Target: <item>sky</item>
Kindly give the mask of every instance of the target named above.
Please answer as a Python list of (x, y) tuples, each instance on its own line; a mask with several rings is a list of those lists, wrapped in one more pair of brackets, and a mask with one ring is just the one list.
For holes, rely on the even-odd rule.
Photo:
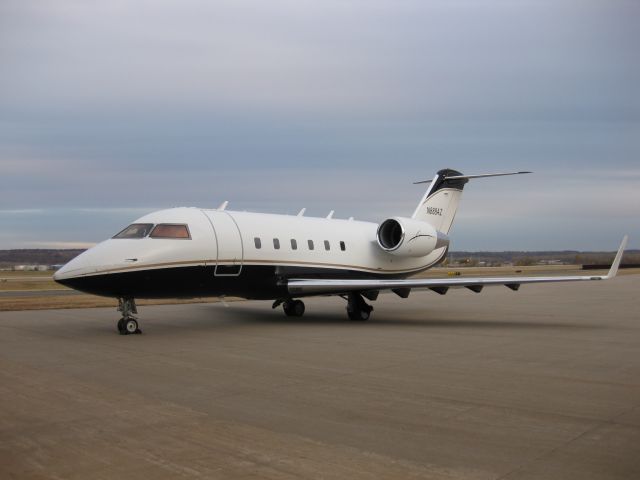
[(531, 169), (533, 175), (475, 180), (466, 186), (452, 234), (452, 250), (615, 250), (624, 233), (630, 234), (630, 248), (640, 248), (640, 4), (635, 0), (204, 0), (75, 0), (3, 0), (0, 4), (0, 248), (68, 248), (87, 246), (109, 237), (140, 216), (155, 210), (176, 206), (216, 207), (227, 199), (230, 209), (294, 214), (304, 206), (308, 215), (346, 217), (379, 222), (390, 215), (410, 216), (426, 187), (411, 182), (432, 178), (443, 167), (469, 174)]

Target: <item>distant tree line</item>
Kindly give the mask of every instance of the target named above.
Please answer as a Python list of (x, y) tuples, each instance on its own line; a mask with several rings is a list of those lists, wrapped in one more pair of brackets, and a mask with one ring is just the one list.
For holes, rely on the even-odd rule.
[(66, 263), (84, 251), (84, 249), (15, 249), (13, 250), (0, 250), (0, 267), (7, 268), (18, 265), (54, 265)]
[[(527, 266), (545, 263), (552, 263), (574, 265), (594, 264), (609, 265), (613, 260), (616, 252), (589, 252), (567, 251), (516, 251), (494, 252), (476, 252), (462, 251), (460, 252), (450, 252), (445, 265), (478, 266), (476, 265), (497, 266), (512, 264), (518, 266)], [(640, 250), (626, 250), (623, 259), (623, 263), (640, 263)]]

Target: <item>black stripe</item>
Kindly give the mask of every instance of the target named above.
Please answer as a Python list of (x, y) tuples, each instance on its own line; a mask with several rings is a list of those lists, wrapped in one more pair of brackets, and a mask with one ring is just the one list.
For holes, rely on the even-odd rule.
[(439, 171), (438, 172), (438, 177), (435, 182), (433, 186), (430, 190), (430, 195), (441, 189), (448, 188), (463, 190), (464, 186), (468, 181), (468, 179), (448, 179), (445, 177), (452, 176), (462, 176), (462, 173), (452, 169), (444, 169)]
[(244, 265), (239, 276), (215, 276), (215, 266), (193, 266), (130, 271), (78, 277), (58, 280), (59, 283), (82, 292), (110, 297), (157, 298), (193, 298), (213, 296), (234, 296), (251, 299), (274, 299), (287, 297), (286, 279), (291, 278), (328, 279), (354, 279), (405, 278), (406, 274), (391, 275), (370, 273), (358, 271), (330, 268), (279, 266), (270, 265), (266, 266)]

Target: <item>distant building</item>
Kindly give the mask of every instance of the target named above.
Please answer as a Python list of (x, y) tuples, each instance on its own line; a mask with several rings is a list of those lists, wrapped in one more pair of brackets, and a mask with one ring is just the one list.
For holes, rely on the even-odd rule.
[(46, 271), (51, 270), (51, 266), (47, 265), (17, 265), (12, 268), (15, 271)]
[(567, 263), (563, 261), (558, 259), (553, 259), (551, 260), (541, 260), (536, 263), (539, 265), (564, 265)]

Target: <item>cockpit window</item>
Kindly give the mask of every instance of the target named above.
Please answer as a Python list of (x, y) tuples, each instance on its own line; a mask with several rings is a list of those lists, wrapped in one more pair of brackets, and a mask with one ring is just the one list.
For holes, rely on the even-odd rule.
[(143, 224), (131, 224), (112, 238), (119, 239), (138, 239), (146, 237), (152, 229), (153, 225), (145, 223)]
[(158, 224), (153, 230), (150, 235), (151, 238), (160, 238), (183, 239), (191, 239), (190, 233), (187, 225), (181, 224)]

